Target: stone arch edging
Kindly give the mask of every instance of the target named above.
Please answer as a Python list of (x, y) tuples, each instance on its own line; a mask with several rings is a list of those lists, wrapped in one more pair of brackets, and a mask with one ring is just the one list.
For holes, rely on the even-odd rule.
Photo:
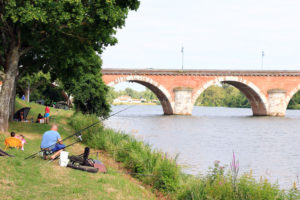
[(152, 85), (153, 85), (162, 91), (165, 96), (170, 100), (171, 100), (171, 95), (168, 90), (164, 88), (164, 87), (152, 79), (145, 76), (141, 76), (133, 75), (135, 76), (130, 76), (120, 77), (116, 79), (115, 80), (108, 83), (107, 85), (111, 87), (115, 85), (123, 82), (136, 81), (141, 81), (146, 82)]
[[(224, 77), (218, 77), (213, 80), (211, 80), (207, 82), (199, 89), (196, 92), (193, 96), (192, 102), (193, 104), (194, 105), (197, 99), (203, 91), (207, 89), (209, 87), (218, 83), (221, 83), (225, 81), (229, 81), (241, 83), (246, 85), (254, 91), (259, 97), (267, 110), (268, 110), (268, 101), (266, 97), (260, 90), (256, 85), (251, 82), (239, 77), (230, 76), (226, 77), (228, 76)], [(300, 83), (299, 86), (300, 88)]]
[[(165, 96), (169, 102), (172, 109), (173, 110), (174, 105), (174, 102), (172, 101), (172, 97), (169, 91), (162, 85), (150, 78), (145, 76), (135, 75), (128, 75), (130, 76), (125, 76), (116, 78), (115, 80), (108, 83), (108, 84), (106, 85), (111, 87), (117, 84), (124, 82), (135, 82), (136, 80), (136, 83), (140, 82), (144, 82), (154, 86), (155, 87), (159, 90), (160, 90), (163, 95), (165, 95)], [(172, 110), (172, 113), (174, 112)], [(155, 95), (157, 95), (156, 93)]]
[(299, 84), (287, 94), (285, 100), (286, 107), (287, 107), (290, 101), (293, 97), (300, 89), (300, 84)]

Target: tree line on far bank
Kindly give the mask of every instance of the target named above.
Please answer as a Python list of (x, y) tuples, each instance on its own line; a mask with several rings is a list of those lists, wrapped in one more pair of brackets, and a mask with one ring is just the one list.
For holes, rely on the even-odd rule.
[[(226, 84), (222, 84), (221, 86), (215, 85), (208, 88), (200, 95), (196, 101), (195, 105), (200, 106), (221, 107), (228, 107), (245, 108), (249, 108), (251, 107), (248, 100), (244, 94), (241, 91), (234, 87), (230, 85)], [(293, 96), (288, 105), (288, 109), (300, 109), (300, 91)]]
[(229, 107), (246, 108), (250, 108), (250, 105), (248, 100), (245, 95), (236, 88), (227, 84), (222, 84), (221, 86), (215, 85), (212, 86), (208, 88), (201, 94), (200, 95), (196, 101), (195, 105), (198, 106), (222, 107)]
[[(251, 107), (248, 100), (244, 94), (239, 90), (231, 85), (225, 84), (219, 85), (214, 85), (206, 89), (197, 99), (195, 103), (196, 106), (223, 107), (249, 108)], [(139, 99), (143, 98), (148, 101), (155, 100), (159, 100), (156, 96), (151, 90), (147, 89), (147, 87), (145, 91), (137, 91), (131, 88), (127, 88), (121, 91), (115, 91), (114, 88), (110, 88), (108, 94), (108, 102), (112, 104), (113, 100), (120, 96), (126, 95), (132, 98)], [(300, 91), (298, 91), (291, 100), (288, 105), (288, 109), (300, 109)]]
[(124, 89), (126, 90), (117, 91), (113, 89), (115, 88), (110, 87), (109, 90), (107, 97), (108, 102), (111, 103), (113, 102), (113, 100), (121, 96), (129, 96), (134, 99), (146, 99), (147, 103), (148, 102), (155, 100), (159, 100), (158, 99), (154, 93), (150, 90), (147, 88), (143, 91), (137, 91), (133, 89), (129, 88)]

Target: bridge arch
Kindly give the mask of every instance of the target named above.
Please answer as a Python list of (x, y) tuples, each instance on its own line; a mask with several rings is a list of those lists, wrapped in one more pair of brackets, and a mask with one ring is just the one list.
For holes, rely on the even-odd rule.
[(247, 98), (251, 106), (253, 113), (253, 115), (258, 116), (263, 116), (268, 114), (268, 102), (266, 97), (260, 90), (257, 86), (250, 82), (242, 78), (238, 77), (233, 77), (227, 76), (225, 77), (217, 77), (216, 79), (209, 81), (202, 86), (201, 88), (197, 89), (193, 97), (192, 101), (193, 105), (194, 105), (197, 99), (204, 90), (213, 85), (220, 83), (226, 83), (235, 87), (241, 91)]
[(132, 76), (128, 76), (120, 77), (108, 83), (107, 85), (111, 87), (119, 83), (124, 82), (131, 82), (138, 83), (148, 88), (149, 89), (156, 95), (160, 102), (162, 106), (164, 113), (164, 114), (169, 115), (173, 114), (173, 108), (171, 102), (171, 95), (167, 89), (163, 86), (152, 79), (145, 76), (134, 75)]
[(286, 106), (285, 104), (286, 107), (286, 109), (290, 101), (293, 97), (300, 89), (300, 84), (299, 84), (294, 88), (286, 95), (285, 102)]

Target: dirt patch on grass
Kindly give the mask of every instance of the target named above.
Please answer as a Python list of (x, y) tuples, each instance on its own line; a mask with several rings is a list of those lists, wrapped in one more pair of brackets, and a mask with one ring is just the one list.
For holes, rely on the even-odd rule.
[(79, 155), (84, 153), (85, 146), (81, 145), (83, 144), (78, 143), (76, 144), (75, 144), (67, 149), (69, 150), (67, 151), (70, 151), (70, 154), (75, 155)]
[[(102, 150), (97, 150), (90, 148), (90, 158), (98, 159), (102, 162), (103, 162), (106, 167), (108, 167), (112, 168), (115, 173), (118, 173), (128, 179), (133, 183), (138, 185), (141, 189), (145, 189), (151, 190), (151, 187), (142, 183), (142, 182), (136, 179), (129, 174), (126, 174), (130, 172), (124, 168), (121, 163), (116, 162), (108, 153)], [(84, 153), (84, 148), (87, 147), (81, 144), (82, 143), (77, 143), (69, 148), (70, 154), (75, 155), (79, 155)], [(105, 175), (106, 179), (110, 175), (112, 179), (115, 176), (108, 174), (102, 174), (98, 173), (100, 174), (94, 175), (94, 174), (89, 177), (92, 179), (98, 179)], [(169, 198), (165, 198), (159, 194), (156, 195), (161, 196), (159, 199), (167, 199)], [(111, 193), (112, 192), (114, 191), (109, 189)], [(98, 153), (98, 158), (97, 156)]]
[(5, 186), (9, 187), (13, 187), (15, 185), (14, 182), (5, 178), (4, 178), (0, 179), (0, 181), (1, 189), (3, 187), (7, 187)]
[[(119, 173), (131, 182), (139, 186), (142, 190), (146, 190), (150, 191), (152, 190), (151, 186), (144, 184), (140, 181), (129, 174), (127, 174), (131, 172), (122, 166), (122, 163), (116, 162), (110, 154), (102, 150), (99, 150), (91, 149), (91, 155), (94, 157), (97, 155), (94, 153), (98, 152), (99, 158), (105, 165), (106, 167), (110, 167), (114, 169), (112, 170), (115, 170), (115, 173)], [(157, 191), (153, 193), (155, 194), (157, 199), (166, 200), (168, 200), (173, 199), (169, 196), (164, 195), (160, 192), (157, 192)], [(108, 176), (110, 174), (105, 174), (105, 176)], [(145, 195), (147, 194), (145, 193), (144, 193)]]
[(108, 193), (114, 193), (118, 191), (117, 189), (110, 187), (105, 187), (105, 184), (104, 186), (104, 190)]
[[(42, 178), (49, 180), (49, 184), (50, 183), (59, 183), (70, 184), (70, 174), (69, 176), (70, 169), (64, 167), (60, 167), (58, 161), (59, 160), (57, 160), (50, 163), (44, 164), (47, 165), (47, 164), (49, 165), (41, 168), (41, 172)], [(51, 180), (56, 180), (54, 181), (50, 181)], [(47, 162), (49, 161), (44, 161)], [(50, 180), (49, 179), (50, 177)]]
[[(99, 159), (100, 160), (103, 162), (106, 167), (111, 167), (117, 173), (118, 173), (128, 179), (133, 183), (138, 185), (141, 189), (147, 189), (151, 190), (151, 187), (142, 183), (142, 182), (137, 179), (136, 179), (129, 174), (128, 175), (129, 171), (122, 166), (122, 163), (117, 162), (113, 159), (111, 155), (110, 155), (106, 152), (102, 150), (91, 150), (91, 155), (94, 157), (96, 157), (96, 153), (98, 153)], [(107, 173), (106, 176), (108, 175)]]
[(7, 194), (11, 193), (8, 191), (10, 191), (11, 189), (12, 191), (15, 186), (14, 182), (6, 178), (1, 178), (0, 181), (0, 195), (1, 199), (13, 199)]
[(60, 121), (60, 124), (67, 125), (68, 125), (68, 124), (67, 120), (64, 119)]
[(42, 137), (42, 135), (34, 134), (19, 132), (18, 131), (17, 135), (24, 135), (25, 139), (28, 140), (26, 139), (30, 140), (41, 139)]

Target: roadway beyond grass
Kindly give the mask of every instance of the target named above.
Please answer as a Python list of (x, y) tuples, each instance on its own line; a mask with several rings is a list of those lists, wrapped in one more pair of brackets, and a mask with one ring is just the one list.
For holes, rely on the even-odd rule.
[[(26, 200), (41, 199), (47, 200), (54, 199), (62, 199), (66, 200), (71, 199), (128, 199), (156, 199), (156, 196), (151, 192), (151, 188), (144, 186), (138, 181), (125, 173), (124, 169), (103, 151), (99, 154), (99, 159), (104, 162), (108, 169), (108, 173), (104, 174), (99, 173), (95, 174), (76, 170), (69, 168), (60, 167), (57, 161), (50, 163), (38, 157), (32, 159), (24, 160), (24, 158), (40, 150), (39, 147), (41, 141), (41, 137), (44, 131), (49, 130), (50, 125), (45, 124), (12, 122), (9, 131), (15, 131), (17, 135), (23, 134), (27, 142), (24, 152), (19, 150), (13, 149), (7, 151), (15, 156), (14, 158), (4, 157), (0, 157), (0, 199)], [(58, 124), (60, 133), (63, 138), (75, 132), (69, 124), (74, 111), (69, 111), (59, 110), (51, 108), (52, 123)], [(27, 119), (33, 118), (35, 120), (38, 113), (44, 113), (44, 107), (33, 103), (28, 104), (20, 100), (17, 100), (16, 109), (27, 106), (32, 108)], [(77, 144), (67, 149), (71, 154), (75, 155), (83, 153), (85, 145)], [(8, 136), (8, 132), (6, 135), (0, 135), (0, 148), (4, 150), (4, 138)], [(75, 141), (74, 139), (66, 140), (66, 145)], [(90, 151), (95, 152), (95, 150)]]

